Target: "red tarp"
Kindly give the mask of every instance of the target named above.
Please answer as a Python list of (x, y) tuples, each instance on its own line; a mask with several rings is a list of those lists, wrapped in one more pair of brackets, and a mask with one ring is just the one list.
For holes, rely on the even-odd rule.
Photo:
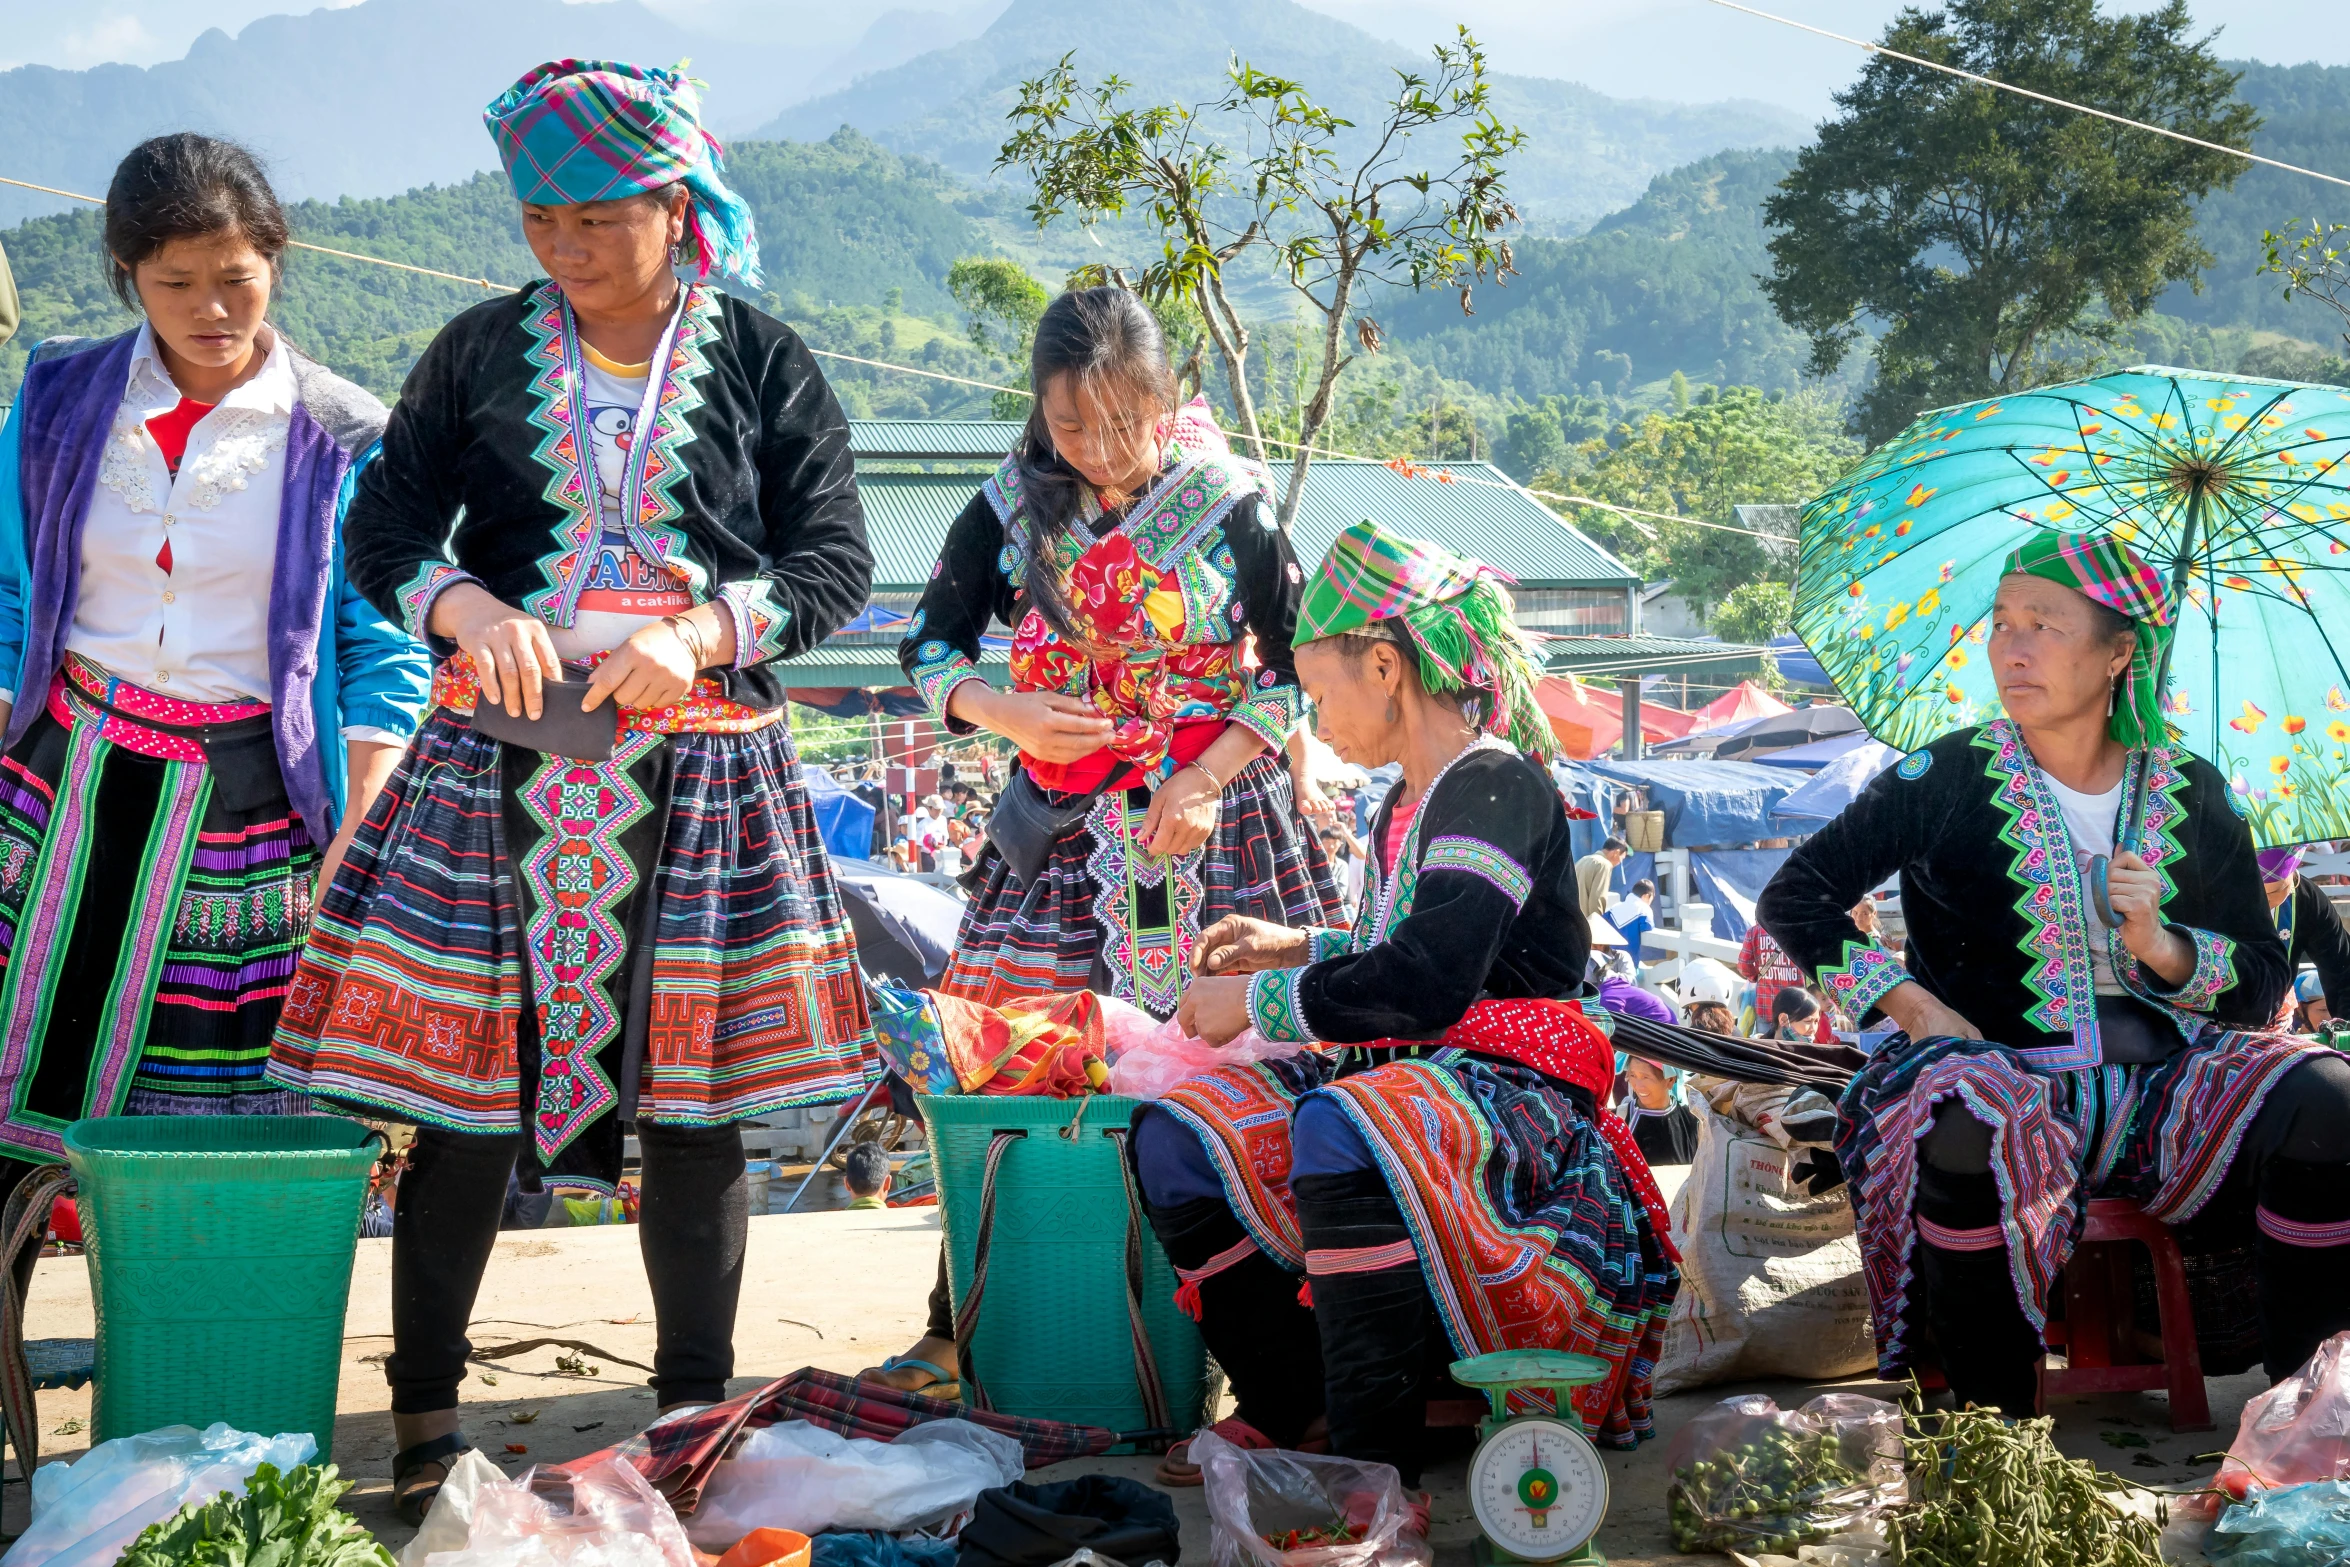
[(1790, 705), (1779, 700), (1751, 681), (1742, 681), (1729, 692), (1696, 710), (1692, 716), (1696, 721), (1696, 727), (1709, 728), (1743, 720), (1777, 715), (1795, 711)]
[[(1618, 743), (1622, 735), (1621, 697), (1619, 692), (1594, 689), (1571, 676), (1552, 676), (1539, 681), (1536, 695), (1566, 755), (1582, 761), (1604, 754)], [(1645, 701), (1640, 705), (1643, 740), (1653, 743), (1680, 737), (1700, 726), (1695, 715)]]

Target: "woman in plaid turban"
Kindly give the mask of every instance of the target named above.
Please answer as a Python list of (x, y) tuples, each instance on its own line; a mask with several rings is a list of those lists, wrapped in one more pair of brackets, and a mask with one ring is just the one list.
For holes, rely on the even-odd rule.
[[(1603, 1107), (1615, 1072), (1613, 1046), (1580, 1005), (1591, 929), (1580, 909), (1568, 815), (1543, 765), (1551, 735), (1532, 699), (1534, 669), (1499, 581), (1487, 568), (1364, 522), (1342, 533), (1302, 596), (1296, 661), (1322, 736), (1348, 762), (1403, 769), (1372, 825), (1372, 884), (1352, 932), (1226, 919), (1208, 931), (1180, 1016), (1198, 1036), (1223, 1044), (1246, 1028), (1317, 1047), (1294, 1060), (1221, 1069), (1184, 1083), (1138, 1118), (1134, 1150), (1151, 1222), (1184, 1282), (1178, 1295), (1230, 1377), (1239, 1408), (1218, 1433), (1247, 1447), (1324, 1441), (1343, 1456), (1388, 1461), (1417, 1483), (1432, 1345), (1464, 1355), (1511, 1348), (1565, 1348), (1601, 1359), (1609, 1374), (1577, 1394), (1577, 1411), (1598, 1441), (1627, 1448), (1651, 1433), (1649, 1378), (1676, 1285), (1662, 1203), (1629, 1130)], [(1196, 1469), (1179, 1453), (1160, 1472), (1169, 1483), (1196, 1482)]]
[[(2220, 772), (2169, 742), (2154, 683), (2176, 610), (2160, 577), (2122, 541), (2051, 532), (2014, 553), (1990, 609), (1988, 648), (2006, 717), (1946, 737), (1904, 759), (1792, 856), (1759, 901), (1760, 922), (1850, 1016), (1899, 1026), (1845, 1093), (1837, 1150), (1852, 1187), (1884, 1375), (1938, 1360), (1958, 1398), (2030, 1414), (2049, 1292), (2067, 1261), (2091, 1196), (2123, 1197), (2186, 1231), (2189, 1248), (2245, 1253), (2213, 1276), (2258, 1278), (2257, 1324), (2222, 1320), (2201, 1301), (2205, 1372), (2235, 1372), (2257, 1356), (2279, 1378), (2350, 1321), (2350, 1063), (2312, 1045), (2268, 1033), (2290, 977), (2248, 833)], [(1901, 876), (1908, 949), (1899, 960), (1861, 934), (1846, 911), (1896, 872)], [(2122, 813), (2142, 770), (2148, 774), (2142, 832), (2116, 846)], [(2094, 856), (2110, 857), (2110, 925), (2090, 884)]]
[(456, 317), (421, 356), (352, 502), (345, 543), (352, 583), (439, 657), (433, 710), (329, 888), (282, 1014), (270, 1074), (286, 1085), (420, 1126), (395, 1217), (393, 1396), (400, 1509), (419, 1517), (455, 1453), (466, 1323), (518, 1158), (527, 1189), (547, 1179), (610, 1190), (631, 1123), (642, 1150), (642, 1231), (660, 1330), (653, 1383), (662, 1406), (724, 1398), (747, 1225), (741, 1120), (799, 1104), (840, 1101), (867, 1083), (875, 1060), (854, 947), (795, 759), (782, 668), (863, 607), (872, 571), (842, 411), (793, 331), (717, 287), (758, 280), (754, 227), (699, 122), (696, 85), (674, 72), (564, 60), (531, 71), (487, 110), (544, 280)]

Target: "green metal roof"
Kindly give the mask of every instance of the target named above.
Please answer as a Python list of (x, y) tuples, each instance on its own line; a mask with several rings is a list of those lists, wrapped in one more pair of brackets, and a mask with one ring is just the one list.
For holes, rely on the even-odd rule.
[(1016, 421), (969, 420), (955, 421), (878, 419), (850, 421), (852, 456), (861, 459), (932, 460), (999, 460), (1009, 452), (1023, 425)]
[[(785, 682), (792, 687), (891, 689), (910, 685), (895, 656), (895, 645), (841, 645), (825, 644), (783, 664)], [(978, 664), (983, 671), (996, 675), (1008, 670), (1008, 653), (984, 649)]]
[(1683, 668), (1758, 661), (1768, 652), (1767, 648), (1703, 639), (1690, 639), (1643, 635), (1621, 636), (1557, 636), (1540, 641), (1549, 672), (1588, 675), (1667, 671)]
[[(1415, 470), (1423, 476), (1409, 478), (1379, 462), (1331, 459), (1313, 464), (1294, 530), (1296, 552), (1309, 567), (1319, 561), (1341, 529), (1365, 518), (1487, 562), (1531, 588), (1560, 587), (1634, 588), (1639, 575), (1548, 510), (1489, 463), (1460, 463)], [(917, 591), (926, 584), (949, 526), (977, 490), (969, 473), (864, 473), (858, 475), (875, 562), (875, 589)], [(980, 421), (946, 429), (993, 428)], [(930, 429), (920, 421), (897, 421), (899, 425)], [(870, 430), (886, 422), (869, 421), (859, 427)]]

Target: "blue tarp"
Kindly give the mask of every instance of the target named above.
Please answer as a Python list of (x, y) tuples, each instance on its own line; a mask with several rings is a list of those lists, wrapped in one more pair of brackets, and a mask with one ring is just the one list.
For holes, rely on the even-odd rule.
[(1825, 766), (1779, 804), (1776, 815), (1793, 832), (1816, 831), (1819, 824), (1838, 815), (1884, 769), (1900, 759), (1901, 752), (1872, 740)]
[(1794, 633), (1787, 633), (1772, 639), (1768, 645), (1781, 678), (1795, 684), (1833, 690), (1833, 684), (1816, 657), (1805, 647)]
[(836, 859), (864, 859), (872, 853), (876, 807), (863, 801), (822, 767), (808, 766), (801, 769), (816, 822), (829, 855)]
[(1667, 759), (1635, 762), (1589, 762), (1581, 767), (1603, 779), (1642, 786), (1646, 790), (1651, 807), (1663, 811), (1666, 847), (1739, 846), (1786, 834), (1787, 829), (1774, 823), (1772, 813), (1777, 804), (1805, 781), (1798, 772), (1749, 763)]
[(1740, 942), (1753, 922), (1755, 900), (1792, 851), (1783, 848), (1718, 850), (1692, 854), (1692, 876), (1697, 897), (1713, 906), (1713, 934), (1720, 939)]

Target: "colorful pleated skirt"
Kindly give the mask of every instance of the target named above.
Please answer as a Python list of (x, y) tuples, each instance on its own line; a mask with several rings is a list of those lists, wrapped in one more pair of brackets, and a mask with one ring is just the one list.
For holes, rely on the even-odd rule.
[(1325, 852), (1295, 811), (1290, 776), (1277, 755), (1253, 761), (1226, 785), (1214, 833), (1200, 849), (1168, 861), (1136, 850), (1149, 800), (1145, 790), (1104, 792), (1080, 825), (1061, 836), (1035, 880), (1023, 882), (993, 845), (984, 851), (941, 991), (991, 1006), (1016, 996), (1054, 995), (1088, 988), (1126, 1000), (1162, 1018), (1173, 1015), (1198, 933), (1228, 915), (1244, 915), (1293, 926), (1344, 924), (1343, 908)]
[[(270, 1044), (309, 922), (317, 849), (277, 775), (266, 704), (194, 704), (114, 681), (86, 661), (70, 657), (28, 734), (0, 759), (0, 1154), (46, 1163), (62, 1160), (62, 1130), (81, 1117), (121, 1114), (294, 1113), (308, 1106), (265, 1076)], [(217, 773), (195, 735), (229, 736), (249, 766)]]
[(466, 715), (444, 706), (434, 713), (371, 811), (327, 896), (285, 1008), (269, 1073), (276, 1082), (373, 1113), (472, 1133), (523, 1133), (541, 1169), (598, 1185), (618, 1178), (624, 1122), (713, 1125), (856, 1094), (880, 1072), (851, 932), (801, 778), (788, 722), (728, 731), (624, 731), (609, 762), (588, 763), (505, 744), (472, 731)]
[(2196, 1042), (2157, 1062), (2047, 1073), (2007, 1046), (1980, 1040), (1895, 1038), (1878, 1051), (1843, 1094), (1836, 1151), (1850, 1184), (1882, 1375), (1897, 1380), (1911, 1369), (1918, 1146), (1944, 1101), (1961, 1100), (1971, 1116), (1994, 1125), (1990, 1161), (2001, 1197), (2003, 1233), (2018, 1301), (2033, 1329), (2046, 1327), (2048, 1298), (2078, 1242), (2090, 1197), (2125, 1197), (2165, 1223), (2184, 1223), (2202, 1210), (2220, 1188), (2246, 1131), (2279, 1081), (2324, 1047), (2292, 1037), (2208, 1028)]
[(1233, 1209), (1260, 1250), (1300, 1274), (1308, 1266), (1288, 1181), (1296, 1103), (1312, 1091), (1334, 1098), (1365, 1141), (1404, 1217), (1427, 1286), (1455, 1351), (1464, 1357), (1503, 1349), (1556, 1348), (1590, 1356), (1609, 1366), (1606, 1379), (1577, 1390), (1575, 1411), (1600, 1444), (1628, 1449), (1653, 1434), (1652, 1377), (1678, 1281), (1645, 1167), (1618, 1150), (1585, 1097), (1529, 1065), (1450, 1047), (1334, 1076), (1330, 1060), (1314, 1056), (1220, 1069), (1185, 1081), (1159, 1103), (1201, 1137)]

